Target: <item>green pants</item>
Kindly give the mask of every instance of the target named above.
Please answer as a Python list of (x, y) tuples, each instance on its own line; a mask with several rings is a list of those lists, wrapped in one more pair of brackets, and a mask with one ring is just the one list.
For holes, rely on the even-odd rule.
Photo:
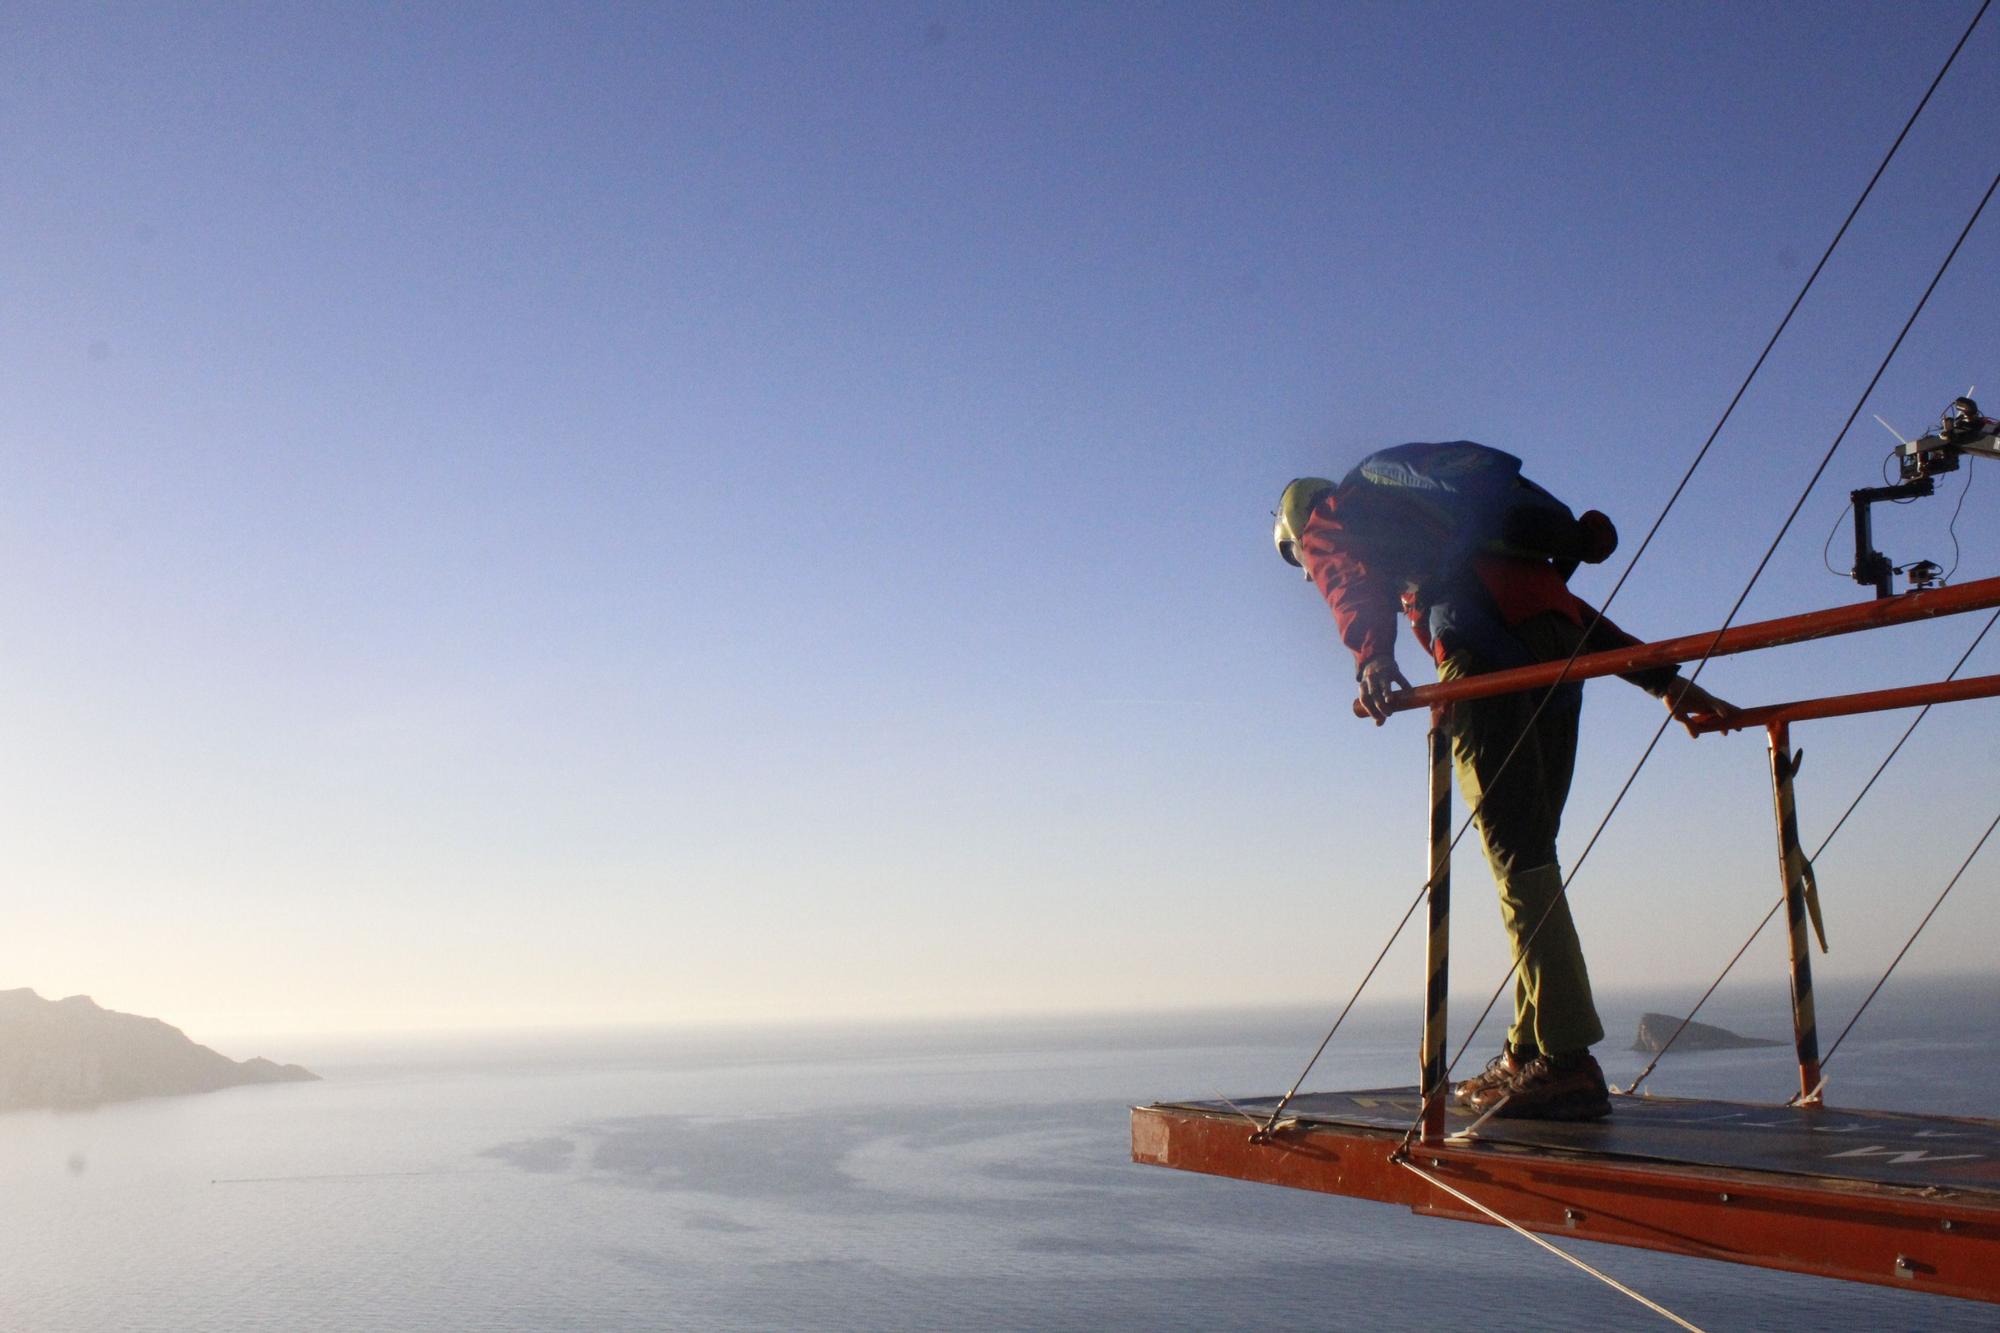
[[(1605, 1035), (1594, 1004), (1581, 945), (1562, 888), (1556, 841), (1574, 767), (1581, 699), (1579, 683), (1559, 687), (1530, 728), (1528, 724), (1547, 689), (1461, 702), (1451, 706), (1450, 721), (1455, 767), (1463, 794), (1472, 809), (1499, 892), (1502, 920), (1512, 940), (1516, 963), (1514, 1020), (1508, 1040), (1552, 1055), (1582, 1051)], [(1513, 627), (1512, 631), (1536, 661), (1565, 660), (1581, 637), (1581, 628), (1559, 616), (1545, 613)], [(1440, 679), (1454, 679), (1495, 669), (1472, 652), (1456, 651), (1440, 663)]]

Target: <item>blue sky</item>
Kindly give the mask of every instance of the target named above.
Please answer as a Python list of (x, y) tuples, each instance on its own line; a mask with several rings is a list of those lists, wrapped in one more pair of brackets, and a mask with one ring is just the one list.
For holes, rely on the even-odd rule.
[[(1401, 440), (1470, 437), (1513, 450), (1559, 495), (1612, 513), (1636, 543), (1973, 9), (1971, 5), (878, 5), (9, 7), (0, 19), (1, 556), (5, 561), (0, 863), (16, 949), (6, 979), (222, 1031), (752, 1020), (1325, 1000), (1343, 994), (1414, 890), (1421, 861), (1421, 724), (1359, 725), (1329, 617), (1268, 549), (1268, 512), (1282, 483)], [(1729, 605), (1994, 170), (1997, 32), (1980, 32), (1618, 605), (1627, 627), (1660, 636), (1712, 626)], [(1775, 891), (1760, 738), (1672, 738), (1577, 882), (1578, 911), (1601, 986), (1674, 987), (1712, 974)], [(1837, 971), (1873, 972), (1989, 818), (1991, 708), (1958, 705), (1822, 867)], [(1971, 383), (2000, 398), (2000, 219), (1986, 219), (1870, 405), (1912, 434)], [(1957, 623), (1713, 667), (1703, 680), (1746, 703), (1941, 675), (1977, 626)], [(1875, 481), (1887, 437), (1865, 415), (1747, 609), (1764, 616), (1858, 599), (1819, 559), (1847, 489)], [(1570, 853), (1652, 731), (1657, 705), (1615, 682), (1593, 686)], [(1902, 724), (1880, 719), (1814, 728), (1800, 808), (1811, 841)], [(2000, 913), (1976, 872), (1912, 966), (1981, 966)], [(1505, 968), (1477, 853), (1464, 849), (1460, 976), (1483, 993)], [(1881, 520), (1885, 549), (1948, 559), (1946, 498)], [(1988, 575), (2000, 486), (1976, 476), (1959, 525), (1966, 577)], [(1777, 942), (1749, 964), (1777, 986)], [(1601, 596), (1617, 564), (1578, 578)]]

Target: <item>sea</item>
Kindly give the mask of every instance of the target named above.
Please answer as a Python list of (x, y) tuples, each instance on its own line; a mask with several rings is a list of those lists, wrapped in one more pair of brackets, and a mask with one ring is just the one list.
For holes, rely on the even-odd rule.
[[(1331, 1017), (1308, 1009), (950, 1024), (306, 1041), (260, 1053), (313, 1066), (325, 1080), (0, 1118), (0, 1328), (15, 1333), (655, 1330), (1306, 1330), (1671, 1328), (1650, 1311), (1502, 1229), (1416, 1217), (1400, 1208), (1131, 1164), (1128, 1108), (1151, 1101), (1270, 1095), (1291, 1084)], [(2000, 1312), (1982, 1304), (1569, 1241), (1580, 1255), (1702, 1329), (1992, 1330)], [(1869, 1015), (1828, 1066), (1831, 1103), (1984, 1115), (1998, 1090), (1991, 1045), (2000, 1011), (1992, 982), (1929, 982)], [(1307, 1087), (1368, 1088), (1414, 1082), (1415, 1006), (1357, 1010)], [(1668, 1055), (1652, 1091), (1782, 1101), (1797, 1077), (1783, 1048)], [(1754, 1035), (1786, 1036), (1782, 992), (1705, 1017)], [(1626, 1040), (1657, 996), (1606, 1002), (1607, 1025)], [(1611, 1041), (1599, 1050), (1614, 1083), (1629, 1079), (1644, 1059)], [(1829, 1027), (1845, 1012), (1821, 996)]]

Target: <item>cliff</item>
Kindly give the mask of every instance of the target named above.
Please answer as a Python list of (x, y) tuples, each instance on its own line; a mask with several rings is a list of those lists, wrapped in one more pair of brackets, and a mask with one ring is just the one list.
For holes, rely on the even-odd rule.
[(39, 1107), (77, 1107), (141, 1097), (206, 1092), (236, 1085), (317, 1080), (318, 1076), (296, 1065), (279, 1065), (259, 1057), (237, 1062), (193, 1041), (161, 1020), (105, 1010), (85, 995), (51, 1002), (24, 988), (0, 992), (0, 1111)]

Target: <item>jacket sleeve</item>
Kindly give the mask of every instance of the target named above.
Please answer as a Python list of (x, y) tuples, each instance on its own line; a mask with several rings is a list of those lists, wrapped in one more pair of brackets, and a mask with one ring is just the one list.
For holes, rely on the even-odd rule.
[[(1599, 652), (1638, 645), (1643, 642), (1577, 598), (1577, 604), (1587, 626), (1595, 618), (1595, 626), (1583, 647), (1583, 652)], [(1669, 665), (1630, 673), (1621, 673), (1621, 678), (1658, 697), (1666, 697), (1680, 675), (1676, 666)]]
[(1300, 556), (1312, 579), (1332, 611), (1342, 643), (1354, 654), (1358, 670), (1377, 657), (1393, 657), (1400, 610), (1402, 580), (1388, 576), (1366, 544), (1332, 521), (1310, 521), (1300, 540)]

